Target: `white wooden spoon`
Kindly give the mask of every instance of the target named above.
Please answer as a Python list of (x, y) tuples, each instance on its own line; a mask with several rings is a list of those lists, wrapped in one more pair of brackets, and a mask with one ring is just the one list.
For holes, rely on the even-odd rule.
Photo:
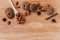
[(13, 9), (15, 14), (19, 13), (15, 7), (12, 1), (13, 0), (9, 0), (10, 3)]

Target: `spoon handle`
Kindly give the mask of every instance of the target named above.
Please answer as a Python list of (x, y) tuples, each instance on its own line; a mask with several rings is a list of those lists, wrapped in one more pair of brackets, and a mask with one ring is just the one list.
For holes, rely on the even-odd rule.
[(13, 0), (9, 0), (10, 3), (13, 8), (13, 9), (16, 15), (18, 12), (15, 7), (12, 1)]

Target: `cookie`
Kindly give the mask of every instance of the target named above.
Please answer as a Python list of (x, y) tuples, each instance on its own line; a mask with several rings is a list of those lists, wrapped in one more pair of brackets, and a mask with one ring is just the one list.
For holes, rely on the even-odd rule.
[(8, 19), (13, 19), (15, 16), (14, 10), (12, 8), (8, 8), (5, 10), (5, 14)]

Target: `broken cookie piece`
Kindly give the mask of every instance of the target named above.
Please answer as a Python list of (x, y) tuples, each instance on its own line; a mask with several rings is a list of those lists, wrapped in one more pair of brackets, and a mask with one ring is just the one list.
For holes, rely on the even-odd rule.
[(29, 11), (30, 9), (30, 7), (31, 3), (25, 2), (23, 2), (22, 6), (24, 10), (25, 10)]
[(25, 18), (21, 17), (20, 18), (18, 22), (20, 24), (24, 24), (25, 22)]
[(12, 8), (8, 8), (5, 10), (5, 14), (8, 19), (13, 19), (15, 16), (14, 10)]
[(47, 9), (46, 13), (50, 15), (54, 13), (54, 9), (51, 5), (47, 5)]
[(54, 8), (50, 5), (48, 4), (42, 7), (42, 11), (46, 12), (48, 15), (52, 15), (54, 12)]
[(18, 14), (17, 12), (16, 17), (18, 24), (24, 24), (26, 20), (24, 17), (24, 16), (19, 13)]
[(37, 4), (32, 4), (30, 8), (30, 9), (32, 12), (36, 12), (38, 7)]

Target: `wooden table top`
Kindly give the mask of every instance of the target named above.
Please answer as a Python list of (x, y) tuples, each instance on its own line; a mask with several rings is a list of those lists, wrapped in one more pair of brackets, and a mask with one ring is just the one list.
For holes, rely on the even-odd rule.
[[(34, 3), (39, 3), (37, 2), (41, 3), (41, 5), (51, 4), (55, 9), (55, 10), (58, 14), (58, 15), (52, 18), (53, 20), (53, 18), (56, 19), (57, 22), (55, 23), (51, 22), (51, 19), (49, 20), (45, 20), (45, 18), (50, 17), (45, 13), (44, 13), (40, 16), (36, 15), (36, 13), (32, 13), (32, 14), (24, 18), (26, 18), (27, 19), (25, 24), (17, 24), (16, 18), (12, 19), (8, 19), (5, 14), (5, 9), (9, 7), (11, 7), (12, 9), (12, 7), (9, 2), (8, 0), (0, 0), (0, 40), (60, 40), (60, 13), (59, 15), (60, 11), (60, 0), (25, 0), (26, 1), (33, 3), (36, 2)], [(7, 22), (3, 22), (2, 19), (3, 18), (5, 17), (9, 20), (7, 21), (11, 21), (11, 24), (9, 25), (8, 26)], [(16, 1), (19, 1), (20, 5), (21, 5), (24, 0), (18, 0), (12, 0), (15, 6)], [(23, 13), (24, 13), (24, 11), (19, 9), (20, 12)]]

